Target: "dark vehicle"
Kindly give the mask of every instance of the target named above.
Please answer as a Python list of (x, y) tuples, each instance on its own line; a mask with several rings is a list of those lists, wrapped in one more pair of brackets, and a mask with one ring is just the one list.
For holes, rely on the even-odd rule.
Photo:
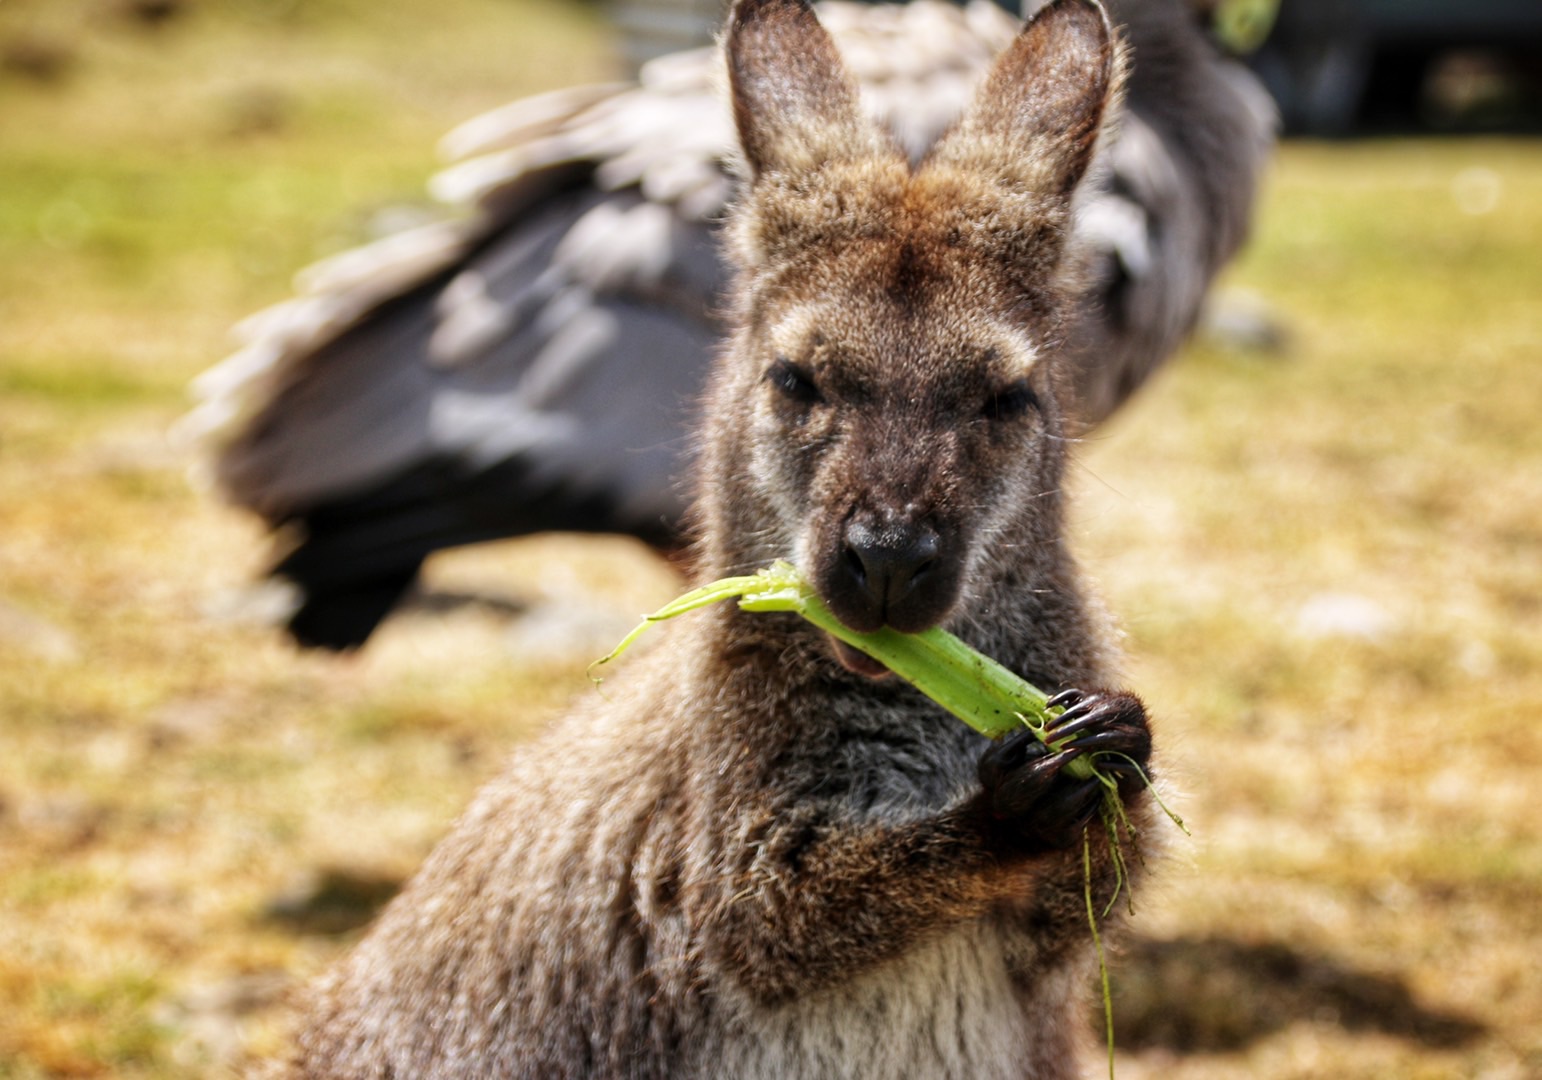
[(1254, 59), (1254, 66), (1278, 101), (1288, 130), (1337, 135), (1364, 128), (1425, 126), (1474, 127), (1536, 126), (1542, 101), (1542, 0), (1282, 0), (1271, 37)]

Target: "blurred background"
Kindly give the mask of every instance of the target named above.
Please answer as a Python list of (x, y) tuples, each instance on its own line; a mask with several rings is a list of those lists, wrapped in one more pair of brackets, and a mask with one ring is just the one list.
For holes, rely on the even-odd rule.
[[(676, 572), (636, 541), (564, 535), (485, 545), (433, 557), (424, 601), (391, 618), (363, 650), (340, 656), (295, 650), (253, 586), (270, 558), (264, 528), (190, 481), (197, 450), (174, 435), (192, 378), (229, 351), (233, 323), (286, 296), (304, 264), (442, 214), (423, 193), (440, 134), (481, 111), (550, 87), (629, 77), (636, 63), (700, 35), (700, 11), (669, 17), (543, 0), (0, 0), (0, 1078), (221, 1076), (280, 1044), (284, 995), (339, 954), (518, 739), (590, 687), (583, 671), (633, 620), (677, 591)], [(1076, 546), (1128, 632), (1129, 681), (1150, 704), (1193, 838), (1174, 837), (1163, 881), (1138, 899), (1135, 939), (1113, 965), (1121, 1077), (1542, 1077), (1542, 502), (1542, 142), (1537, 141), (1542, 9), (1529, 0), (1287, 0), (1251, 13), (1220, 3), (1207, 18), (1274, 30), (1249, 61), (1277, 98), (1287, 125), (1248, 248), (1193, 346), (1078, 451)]]

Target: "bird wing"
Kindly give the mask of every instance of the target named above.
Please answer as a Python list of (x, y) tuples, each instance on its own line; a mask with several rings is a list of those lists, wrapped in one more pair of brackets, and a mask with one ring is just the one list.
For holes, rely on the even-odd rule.
[[(276, 573), (300, 585), (305, 602), (291, 629), (318, 644), (355, 645), (387, 611), (430, 551), (458, 544), (552, 529), (631, 533), (664, 547), (679, 539), (691, 450), (689, 416), (722, 330), (716, 315), (729, 277), (712, 232), (731, 194), (732, 119), (719, 93), (716, 49), (672, 53), (644, 65), (638, 83), (564, 89), (501, 107), (450, 132), (441, 148), (453, 161), (430, 185), (459, 215), (329, 259), (299, 275), (298, 296), (245, 322), (242, 349), (200, 378), (189, 427), (202, 438), (215, 486), (230, 500), (285, 528)], [(1107, 416), (1175, 349), (1193, 322), (1209, 281), (1241, 241), (1273, 126), (1245, 74), (1210, 53), (1177, 0), (1126, 5), (1136, 71), (1120, 131), (1078, 212), (1077, 234), (1095, 282), (1072, 334), (1080, 417), (1089, 425)], [(918, 159), (960, 112), (991, 60), (1014, 37), (1019, 21), (985, 0), (961, 8), (934, 0), (892, 6), (828, 2), (818, 9), (862, 88), (864, 104)]]

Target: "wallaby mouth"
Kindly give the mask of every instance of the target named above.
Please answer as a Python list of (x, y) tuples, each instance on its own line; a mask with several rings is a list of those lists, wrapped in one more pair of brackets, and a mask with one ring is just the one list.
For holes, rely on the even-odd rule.
[(841, 640), (831, 636), (829, 640), (834, 654), (839, 663), (849, 671), (873, 680), (880, 680), (890, 677), (893, 673), (882, 663)]

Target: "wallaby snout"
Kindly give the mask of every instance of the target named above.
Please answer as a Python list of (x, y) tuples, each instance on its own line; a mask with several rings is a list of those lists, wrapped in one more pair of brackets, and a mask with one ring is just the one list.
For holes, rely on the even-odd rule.
[[(1031, 424), (1016, 432), (993, 432), (967, 421), (995, 382), (988, 363), (949, 365), (947, 386), (939, 385), (932, 356), (970, 350), (952, 341), (924, 341), (907, 355), (896, 345), (872, 347), (868, 333), (852, 333), (852, 337), (830, 338), (830, 345), (882, 357), (877, 363), (831, 361), (821, 370), (826, 388), (821, 404), (794, 429), (771, 427), (757, 443), (766, 473), (795, 481), (783, 506), (797, 562), (836, 617), (853, 630), (870, 632), (886, 626), (909, 634), (947, 623), (970, 588), (970, 572), (987, 562), (980, 549), (993, 531), (978, 508), (1005, 505), (1003, 471), (987, 465), (993, 438), (1025, 449), (1019, 438), (1032, 436)], [(880, 308), (870, 314), (873, 325), (895, 325), (898, 321)], [(1034, 460), (1031, 453), (1017, 453), (1018, 462)]]
[(827, 602), (846, 625), (865, 633), (887, 624), (908, 633), (924, 629), (942, 619), (956, 596), (957, 574), (950, 572), (950, 555), (937, 528), (924, 521), (879, 519), (876, 515), (864, 514), (849, 520), (841, 536), (841, 554), (822, 583)]

